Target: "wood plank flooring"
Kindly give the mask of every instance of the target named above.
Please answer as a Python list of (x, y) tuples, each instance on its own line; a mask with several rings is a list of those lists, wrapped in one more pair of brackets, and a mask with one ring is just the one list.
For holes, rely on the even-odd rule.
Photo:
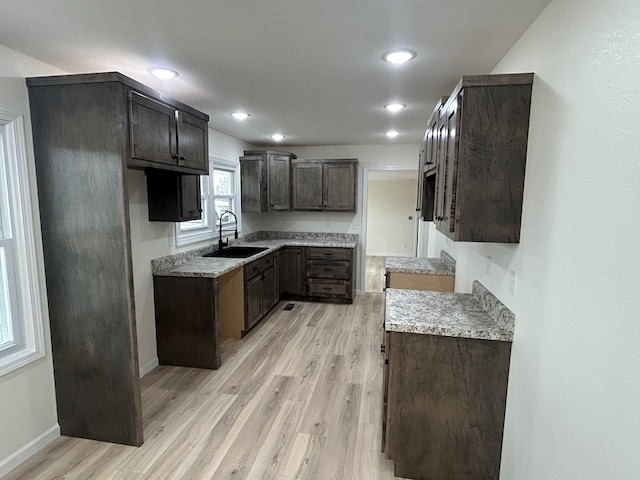
[(340, 305), (298, 302), (292, 311), (283, 311), (283, 301), (243, 340), (224, 340), (222, 366), (218, 371), (160, 366), (142, 379), (144, 444), (139, 448), (66, 437), (61, 437), (7, 475), (2, 480), (44, 479), (93, 480), (253, 479), (376, 480), (393, 479), (393, 465), (381, 454), (382, 336), (384, 294), (359, 294), (352, 305)]

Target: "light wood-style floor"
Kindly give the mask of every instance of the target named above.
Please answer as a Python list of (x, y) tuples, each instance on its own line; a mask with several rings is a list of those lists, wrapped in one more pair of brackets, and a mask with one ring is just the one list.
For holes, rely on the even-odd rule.
[(381, 454), (382, 334), (384, 295), (379, 293), (356, 296), (353, 306), (298, 302), (292, 311), (283, 311), (283, 301), (244, 340), (224, 340), (223, 366), (218, 371), (160, 366), (142, 379), (145, 443), (138, 448), (67, 437), (61, 437), (6, 476), (2, 480), (33, 479), (115, 480), (204, 479), (345, 479), (380, 480), (393, 478), (393, 465)]

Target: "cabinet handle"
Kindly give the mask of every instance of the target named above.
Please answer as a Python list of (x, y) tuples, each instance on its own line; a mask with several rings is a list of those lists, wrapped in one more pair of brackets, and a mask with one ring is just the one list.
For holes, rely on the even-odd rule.
[(173, 154), (172, 153), (171, 158), (177, 160), (179, 158), (177, 154)]
[(333, 269), (329, 268), (324, 268), (323, 270), (326, 272), (332, 272)]
[(385, 353), (386, 352), (386, 348), (385, 344), (381, 344), (381, 353)]
[(181, 157), (180, 155), (179, 160), (184, 161), (186, 160), (186, 157), (182, 156)]
[(323, 290), (330, 291), (331, 289), (331, 287), (323, 287)]

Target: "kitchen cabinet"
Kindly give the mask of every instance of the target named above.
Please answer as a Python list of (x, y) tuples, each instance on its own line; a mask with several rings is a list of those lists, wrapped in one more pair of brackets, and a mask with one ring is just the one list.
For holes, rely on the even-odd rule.
[(240, 158), (241, 174), (241, 190), (242, 212), (290, 211), (290, 160), (297, 158), (294, 154), (286, 152), (253, 150), (244, 152), (244, 156)]
[(434, 221), (438, 230), (455, 241), (519, 243), (533, 74), (505, 74), (496, 75), (464, 76), (439, 111), (437, 126), (436, 180), (435, 191)]
[(442, 97), (439, 101), (427, 123), (427, 127), (420, 150), (419, 159), (419, 178), (416, 210), (420, 212), (420, 215), (423, 221), (434, 221), (434, 207), (436, 183), (436, 169), (439, 153), (438, 128), (440, 117), (440, 112), (448, 97)]
[(320, 247), (307, 247), (305, 265), (306, 295), (310, 297), (352, 303), (354, 291), (353, 273), (355, 270), (353, 257), (354, 249), (346, 248)]
[[(116, 72), (32, 78), (27, 79), (30, 105), (50, 322), (58, 420), (62, 435), (140, 446), (143, 440), (142, 415), (134, 301), (132, 255), (126, 168), (159, 167), (186, 173), (201, 173), (195, 168), (132, 159), (130, 95), (134, 92), (197, 118), (206, 126), (208, 116)], [(207, 152), (203, 143), (197, 147)]]
[(292, 210), (299, 211), (334, 211), (357, 212), (357, 207), (356, 197), (357, 193), (357, 169), (358, 163), (357, 159), (333, 159), (329, 160), (296, 160), (291, 162), (292, 204)]
[(220, 320), (221, 303), (219, 293), (220, 283), (218, 278), (154, 276), (153, 281), (158, 360), (161, 365), (170, 365), (197, 368), (217, 369), (220, 365), (220, 351), (217, 325)]
[(129, 91), (129, 124), (131, 151), (131, 159), (129, 163), (138, 167), (150, 167), (162, 169), (172, 169), (187, 172), (192, 170), (202, 174), (208, 174), (208, 131), (207, 120), (183, 110), (151, 98), (136, 91)]
[(302, 296), (304, 289), (302, 259), (302, 247), (284, 247), (276, 253), (278, 260), (278, 285), (280, 297), (293, 296)]
[(387, 457), (395, 462), (395, 475), (412, 479), (453, 478), (457, 480), (499, 479), (503, 428), (511, 344), (507, 342), (399, 332), (386, 332), (383, 350), (385, 356), (383, 404), (383, 449)]
[(276, 264), (274, 254), (269, 254), (265, 256), (247, 264), (244, 266), (245, 288), (245, 333), (249, 330), (263, 318), (279, 300), (279, 294), (277, 286)]
[(162, 170), (149, 169), (146, 171), (148, 203), (149, 221), (160, 221), (179, 222), (200, 219), (202, 210), (201, 205), (200, 176), (196, 175), (181, 174)]

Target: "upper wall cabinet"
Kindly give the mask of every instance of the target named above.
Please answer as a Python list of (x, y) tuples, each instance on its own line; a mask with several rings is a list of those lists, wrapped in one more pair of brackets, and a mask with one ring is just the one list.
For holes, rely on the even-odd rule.
[(129, 102), (131, 158), (129, 163), (133, 166), (167, 169), (173, 169), (186, 172), (208, 174), (208, 142), (207, 121), (203, 118), (150, 98), (135, 91), (129, 91)]
[[(519, 243), (533, 74), (466, 76), (462, 78), (444, 105), (437, 110), (429, 129), (432, 141), (427, 158), (435, 158), (436, 167), (434, 212), (433, 218), (438, 230), (454, 241), (512, 243)], [(425, 195), (431, 189), (424, 188)]]
[(357, 159), (331, 159), (329, 160), (298, 160), (292, 161), (291, 169), (292, 187), (292, 210), (299, 211), (333, 211), (356, 212), (357, 208), (356, 196), (357, 192)]
[(244, 152), (244, 156), (240, 158), (241, 174), (241, 203), (243, 212), (253, 212), (286, 211), (290, 210), (290, 160), (297, 158), (294, 154), (286, 152), (253, 150)]

